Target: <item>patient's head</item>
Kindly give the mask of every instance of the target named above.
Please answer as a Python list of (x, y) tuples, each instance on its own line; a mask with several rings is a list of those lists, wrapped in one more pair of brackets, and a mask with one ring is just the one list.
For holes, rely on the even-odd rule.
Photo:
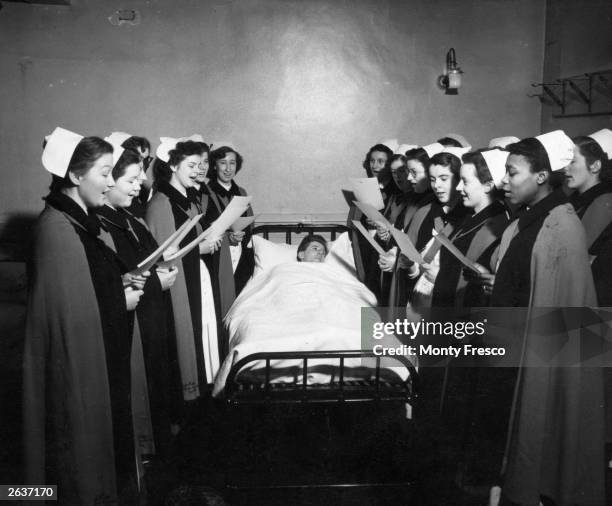
[(326, 240), (321, 235), (307, 235), (301, 242), (298, 247), (297, 254), (297, 260), (301, 262), (323, 262), (328, 252)]

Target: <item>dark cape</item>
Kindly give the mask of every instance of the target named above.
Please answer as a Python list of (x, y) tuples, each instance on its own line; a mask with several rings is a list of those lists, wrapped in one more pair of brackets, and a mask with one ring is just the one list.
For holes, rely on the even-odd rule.
[(37, 223), (31, 269), (24, 356), (24, 423), (26, 475), (29, 484), (57, 483), (63, 504), (117, 504), (119, 496), (124, 500), (134, 486), (135, 470), (134, 443), (130, 403), (130, 359), (131, 345), (125, 299), (120, 270), (115, 254), (99, 238), (100, 228), (96, 219), (88, 215), (68, 196), (52, 192), (47, 199), (47, 205)]
[[(467, 216), (468, 210), (461, 202), (457, 202), (449, 212), (445, 213), (443, 207), (429, 191), (421, 195), (415, 207), (409, 206), (403, 214), (403, 231), (407, 234), (418, 251), (423, 252), (432, 237), (432, 230), (438, 225), (443, 227), (442, 232), (449, 237), (452, 232)], [(418, 278), (412, 279), (408, 276), (408, 270), (400, 268), (398, 261), (394, 270), (390, 288), (389, 307), (406, 307)], [(432, 256), (439, 248), (439, 243), (434, 243), (431, 250), (425, 253)]]
[[(202, 386), (207, 384), (202, 337), (202, 302), (199, 248), (195, 248), (182, 258), (176, 280), (170, 291), (173, 312), (177, 354), (184, 400), (194, 400), (201, 395)], [(186, 197), (166, 182), (160, 182), (154, 195), (147, 206), (146, 221), (156, 242), (162, 243), (186, 221), (197, 215), (198, 211), (194, 202)], [(179, 246), (182, 247), (194, 240), (203, 230), (198, 223), (186, 236)]]
[[(538, 504), (541, 495), (552, 499), (556, 505), (604, 505), (604, 447), (603, 377), (601, 369), (582, 367), (529, 367), (532, 354), (525, 352), (517, 383), (509, 427), (508, 444), (504, 460), (502, 493), (504, 499), (520, 504)], [(597, 302), (587, 253), (585, 232), (573, 208), (561, 192), (553, 192), (511, 223), (502, 236), (498, 266), (492, 298), (492, 305), (529, 307), (529, 315), (536, 307), (589, 307)], [(527, 320), (521, 345), (526, 351), (533, 350), (536, 343), (532, 341), (536, 335)], [(540, 353), (555, 354), (557, 342), (543, 343), (540, 339), (537, 343)], [(552, 349), (543, 350), (545, 343)]]
[[(388, 199), (382, 214), (391, 224), (397, 227), (398, 222), (401, 222), (402, 218), (410, 207), (414, 207), (418, 199), (418, 195), (411, 191), (392, 194)], [(378, 256), (375, 254), (373, 269), (377, 274), (377, 283), (379, 305), (386, 306), (389, 304), (389, 299), (393, 277), (393, 272), (385, 272), (381, 271), (378, 265)], [(375, 234), (375, 240), (387, 252), (396, 245), (392, 236), (385, 242)]]
[(586, 232), (587, 245), (591, 259), (591, 264), (598, 300), (599, 307), (612, 307), (612, 186), (605, 183), (599, 183), (581, 194), (575, 193), (571, 195), (571, 202), (582, 222)]
[[(395, 223), (396, 228), (408, 233), (413, 220), (417, 214), (419, 223), (415, 228), (418, 229), (423, 220), (427, 215), (428, 208), (435, 198), (430, 190), (421, 194), (414, 193), (412, 201), (398, 216)], [(408, 301), (411, 292), (416, 281), (409, 278), (406, 270), (400, 269), (397, 261), (391, 276), (389, 290), (388, 303), (390, 307), (405, 307)], [(410, 237), (414, 244), (415, 239), (414, 234)]]
[[(244, 230), (245, 235), (242, 241), (242, 252), (235, 271), (233, 271), (229, 240), (226, 233), (223, 237), (220, 248), (213, 255), (206, 255), (205, 259), (210, 273), (215, 303), (215, 309), (217, 316), (218, 328), (217, 332), (221, 343), (220, 350), (220, 359), (223, 360), (228, 352), (228, 336), (223, 323), (223, 319), (237, 296), (252, 276), (254, 267), (254, 253), (252, 248), (247, 247), (251, 240), (253, 225)], [(204, 220), (209, 225), (220, 216), (234, 196), (247, 196), (246, 190), (240, 187), (232, 180), (230, 191), (221, 186), (215, 178), (207, 186), (208, 200)], [(250, 205), (242, 216), (253, 216), (253, 211)]]
[[(499, 245), (502, 234), (509, 222), (505, 207), (499, 202), (494, 202), (478, 213), (468, 217), (451, 235), (452, 242), (467, 258), (487, 267), (495, 250)], [(440, 268), (434, 285), (432, 299), (432, 307), (481, 307), (488, 306), (488, 300), (480, 286), (467, 284), (462, 276), (463, 264), (444, 247), (440, 253)]]
[[(150, 269), (150, 276), (144, 286), (144, 293), (140, 299), (135, 311), (136, 321), (132, 312), (130, 320), (135, 342), (139, 338), (142, 344), (146, 374), (146, 381), (156, 453), (162, 455), (168, 452), (170, 440), (170, 422), (177, 422), (180, 409), (181, 384), (176, 355), (176, 341), (170, 296), (168, 292), (163, 292), (155, 269)], [(111, 235), (114, 247), (127, 272), (134, 270), (140, 262), (149, 256), (158, 246), (145, 222), (125, 210), (116, 210), (108, 206), (104, 206), (96, 210), (102, 224)], [(141, 436), (139, 443), (144, 444)]]
[[(508, 418), (509, 406), (514, 384), (515, 372), (490, 368), (452, 367), (452, 362), (446, 367), (441, 401), (442, 427), (440, 438), (447, 437), (448, 445), (445, 453), (449, 458), (449, 465), (457, 471), (458, 481), (463, 485), (475, 485), (490, 484), (497, 478), (505, 441), (505, 434), (497, 434), (490, 429), (504, 425)], [(509, 221), (505, 208), (501, 202), (494, 202), (483, 210), (467, 218), (450, 236), (453, 243), (468, 258), (485, 266), (489, 265), (492, 255), (499, 246), (501, 236)], [(489, 299), (480, 286), (467, 283), (462, 275), (463, 265), (446, 248), (442, 248), (440, 254), (440, 268), (434, 284), (432, 302), (433, 308), (450, 307), (488, 307)], [(481, 344), (474, 340), (471, 344)]]
[[(571, 196), (571, 201), (585, 228), (588, 249), (591, 261), (591, 268), (596, 289), (598, 305), (602, 307), (612, 307), (612, 185), (605, 183), (599, 183), (581, 194), (575, 193)], [(612, 442), (612, 368), (608, 368), (604, 371), (606, 390), (606, 442)]]

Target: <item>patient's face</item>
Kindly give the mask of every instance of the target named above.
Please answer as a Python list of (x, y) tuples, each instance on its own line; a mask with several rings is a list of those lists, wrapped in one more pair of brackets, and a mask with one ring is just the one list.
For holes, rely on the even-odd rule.
[(299, 253), (300, 260), (303, 262), (323, 262), (326, 256), (326, 252), (325, 248), (321, 243), (314, 241), (309, 244), (305, 250)]

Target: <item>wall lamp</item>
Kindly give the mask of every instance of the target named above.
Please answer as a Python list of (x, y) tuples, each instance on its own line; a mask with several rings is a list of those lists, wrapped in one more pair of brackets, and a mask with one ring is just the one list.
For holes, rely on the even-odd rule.
[(457, 66), (455, 49), (451, 47), (446, 56), (446, 73), (438, 77), (438, 84), (440, 88), (445, 90), (445, 94), (450, 95), (457, 95), (462, 81), (461, 75), (464, 72)]

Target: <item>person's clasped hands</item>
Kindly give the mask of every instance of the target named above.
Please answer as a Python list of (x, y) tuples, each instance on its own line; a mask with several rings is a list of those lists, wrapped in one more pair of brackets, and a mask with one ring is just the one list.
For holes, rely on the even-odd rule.
[(491, 273), (488, 269), (480, 264), (474, 263), (475, 267), (481, 272), (477, 273), (471, 269), (467, 268), (463, 268), (463, 275), (465, 280), (469, 283), (481, 286), (485, 294), (489, 295), (492, 293), (495, 280), (495, 274)]

